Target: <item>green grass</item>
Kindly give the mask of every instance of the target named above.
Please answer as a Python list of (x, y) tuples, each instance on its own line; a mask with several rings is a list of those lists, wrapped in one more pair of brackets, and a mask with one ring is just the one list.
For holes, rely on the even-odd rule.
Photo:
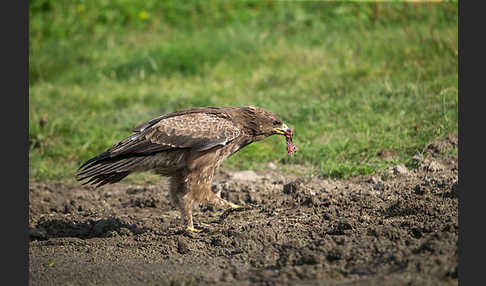
[[(275, 162), (287, 171), (294, 171), (293, 166), (304, 166), (307, 170), (339, 178), (371, 173), (382, 170), (391, 164), (406, 163), (432, 139), (443, 137), (458, 130), (457, 3), (435, 4), (306, 2), (302, 3), (252, 1), (206, 1), (200, 2), (149, 1), (137, 2), (119, 0), (115, 1), (31, 1), (30, 6), (29, 111), (30, 179), (37, 181), (69, 181), (81, 162), (101, 152), (130, 134), (130, 129), (141, 122), (165, 113), (193, 106), (255, 105), (264, 107), (280, 115), (286, 123), (295, 127), (295, 142), (299, 148), (298, 155), (288, 158), (282, 137), (271, 137), (262, 142), (250, 145), (225, 162), (225, 168), (264, 169), (269, 160)], [(397, 154), (392, 161), (379, 158), (378, 152), (388, 150)], [(150, 181), (152, 176), (143, 174), (126, 178), (132, 180)]]

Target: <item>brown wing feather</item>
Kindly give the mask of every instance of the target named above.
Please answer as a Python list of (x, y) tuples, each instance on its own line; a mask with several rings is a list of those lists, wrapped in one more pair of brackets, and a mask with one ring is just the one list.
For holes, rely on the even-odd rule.
[(167, 118), (189, 114), (194, 113), (199, 113), (214, 114), (223, 117), (226, 115), (225, 110), (232, 109), (236, 109), (233, 107), (194, 107), (192, 108), (178, 111), (162, 115), (145, 122), (135, 127), (132, 131), (137, 132), (143, 131), (145, 129), (152, 126), (162, 120)]
[(130, 153), (144, 154), (182, 148), (189, 148), (194, 151), (204, 151), (219, 145), (225, 145), (233, 140), (240, 135), (240, 129), (230, 120), (215, 114), (199, 113), (190, 113), (161, 119), (149, 127), (146, 127), (109, 149), (110, 157)]
[(114, 183), (129, 174), (131, 170), (144, 163), (144, 160), (155, 153), (185, 149), (197, 152), (208, 150), (217, 146), (224, 146), (239, 136), (241, 132), (228, 115), (217, 108), (200, 108), (175, 113), (159, 117), (144, 123), (135, 128), (136, 133), (118, 143), (102, 154), (87, 161), (81, 166), (77, 176), (78, 180), (83, 180), (91, 177), (90, 182), (99, 186), (108, 183)]

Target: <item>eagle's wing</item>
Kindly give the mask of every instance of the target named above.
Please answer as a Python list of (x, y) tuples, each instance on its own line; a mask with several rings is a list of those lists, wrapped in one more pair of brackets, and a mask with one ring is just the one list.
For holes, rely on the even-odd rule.
[(187, 149), (196, 152), (205, 151), (217, 146), (224, 146), (233, 140), (241, 134), (240, 130), (226, 113), (218, 112), (203, 112), (203, 110), (195, 109), (190, 112), (171, 114), (159, 117), (146, 122), (134, 129), (135, 133), (110, 148), (105, 152), (84, 162), (79, 168), (81, 171), (77, 175), (81, 179), (91, 176), (102, 170), (103, 172), (114, 171), (127, 171), (139, 164), (149, 155), (163, 151)]
[(223, 146), (230, 142), (240, 135), (240, 129), (232, 122), (228, 116), (206, 113), (190, 113), (166, 118), (162, 117), (147, 122), (143, 128), (138, 129), (139, 131), (112, 147), (108, 151), (112, 157), (117, 155), (130, 153), (143, 154), (183, 148), (188, 148), (195, 152), (208, 150), (219, 145)]

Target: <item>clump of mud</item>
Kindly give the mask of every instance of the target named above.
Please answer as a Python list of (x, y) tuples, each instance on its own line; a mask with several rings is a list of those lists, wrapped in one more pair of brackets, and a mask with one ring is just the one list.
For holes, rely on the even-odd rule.
[(204, 229), (202, 233), (186, 233), (181, 226), (178, 211), (169, 203), (166, 184), (155, 186), (138, 186), (120, 183), (95, 190), (90, 187), (31, 183), (30, 188), (30, 216), (29, 277), (31, 285), (252, 285), (336, 285), (353, 283), (353, 285), (457, 285), (458, 253), (458, 180), (457, 157), (447, 155), (457, 148), (457, 136), (450, 136), (444, 140), (431, 142), (421, 154), (415, 155), (412, 160), (414, 168), (408, 168), (402, 165), (394, 166), (380, 174), (343, 180), (313, 178), (303, 179), (293, 175), (283, 175), (276, 170), (264, 172), (243, 171), (239, 172), (219, 172), (212, 190), (232, 202), (245, 206), (242, 210), (224, 211), (210, 207), (201, 207), (194, 216), (197, 227)]

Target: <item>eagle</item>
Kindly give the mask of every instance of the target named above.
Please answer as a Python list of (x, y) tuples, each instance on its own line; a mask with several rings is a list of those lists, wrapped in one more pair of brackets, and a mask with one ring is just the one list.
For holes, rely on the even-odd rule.
[(169, 195), (172, 202), (180, 211), (186, 230), (196, 232), (202, 231), (194, 227), (192, 212), (195, 205), (202, 204), (211, 204), (221, 209), (236, 208), (241, 207), (224, 199), (212, 192), (211, 187), (215, 171), (224, 160), (251, 143), (258, 141), (273, 135), (285, 135), (287, 143), (287, 150), (290, 156), (298, 149), (292, 142), (293, 128), (288, 127), (276, 114), (261, 107), (247, 106), (245, 107), (195, 107), (162, 115), (139, 125), (132, 130), (133, 134), (114, 145), (101, 154), (85, 161), (79, 168), (75, 178), (79, 181), (100, 187), (108, 183), (112, 184), (118, 182), (133, 172), (153, 171), (157, 174), (168, 177), (169, 185)]

